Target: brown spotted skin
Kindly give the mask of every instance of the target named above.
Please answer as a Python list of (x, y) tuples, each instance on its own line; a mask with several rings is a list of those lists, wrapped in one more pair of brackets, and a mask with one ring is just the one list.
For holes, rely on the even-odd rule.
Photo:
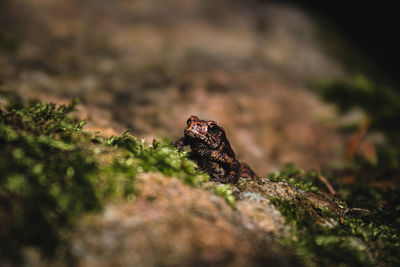
[(250, 179), (255, 179), (258, 177), (247, 164), (243, 163), (242, 164), (237, 160), (226, 136), (224, 129), (218, 125), (215, 121), (209, 121), (201, 120), (195, 116), (191, 116), (187, 121), (187, 126), (184, 131), (184, 137), (183, 137), (172, 144), (180, 150), (185, 146), (189, 145), (192, 151), (190, 158), (197, 162), (200, 169), (206, 172), (211, 176), (210, 180), (225, 183), (236, 183), (239, 177), (242, 177)]

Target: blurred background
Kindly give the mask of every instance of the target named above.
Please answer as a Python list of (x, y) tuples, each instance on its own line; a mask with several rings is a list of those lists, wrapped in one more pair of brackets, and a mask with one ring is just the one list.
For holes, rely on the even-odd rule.
[(400, 110), (398, 51), (399, 43), (394, 38), (397, 33), (394, 7), (369, 4), (329, 3), (317, 1), (205, 0), (130, 0), (85, 0), (1, 0), (0, 8), (0, 78), (3, 88), (18, 92), (25, 97), (65, 104), (75, 97), (80, 99), (79, 116), (88, 119), (87, 130), (99, 131), (106, 136), (118, 134), (129, 128), (133, 135), (148, 139), (162, 136), (174, 139), (182, 136), (186, 120), (190, 115), (219, 122), (225, 129), (238, 158), (252, 166), (260, 176), (281, 168), (287, 162), (292, 162), (304, 169), (315, 169), (327, 172), (354, 165), (357, 158), (365, 168), (384, 169), (378, 176), (397, 177), (399, 157), (397, 120)]

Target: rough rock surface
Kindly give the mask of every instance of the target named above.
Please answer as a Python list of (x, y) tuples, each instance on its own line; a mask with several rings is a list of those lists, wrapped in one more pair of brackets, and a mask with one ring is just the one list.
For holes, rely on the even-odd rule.
[[(283, 248), (274, 241), (276, 238), (289, 236), (283, 218), (267, 198), (273, 195), (290, 199), (301, 193), (284, 183), (276, 183), (266, 181), (244, 185), (245, 181), (241, 181), (236, 190), (239, 198), (236, 211), (227, 205), (225, 200), (208, 191), (187, 186), (174, 178), (169, 178), (156, 174), (146, 174), (141, 176), (138, 186), (140, 192), (134, 202), (115, 203), (108, 206), (102, 215), (89, 215), (83, 218), (75, 235), (73, 243), (73, 250), (78, 259), (78, 266), (266, 266), (297, 266), (301, 265), (291, 251)], [(314, 204), (330, 207), (329, 201), (319, 200)]]
[(260, 266), (267, 263), (273, 265), (288, 266), (296, 264), (295, 256), (272, 241), (274, 234), (283, 234), (283, 219), (277, 211), (266, 203), (265, 209), (271, 210), (258, 218), (247, 218), (241, 210), (246, 210), (246, 204), (240, 205), (238, 211), (234, 211), (224, 200), (206, 191), (185, 186), (179, 181), (173, 178), (167, 178), (157, 174), (146, 174), (140, 179), (139, 186), (140, 193), (134, 202), (117, 203), (110, 205), (102, 215), (98, 216), (93, 215), (85, 217), (82, 221), (76, 235), (73, 248), (79, 259), (79, 266), (222, 266)]

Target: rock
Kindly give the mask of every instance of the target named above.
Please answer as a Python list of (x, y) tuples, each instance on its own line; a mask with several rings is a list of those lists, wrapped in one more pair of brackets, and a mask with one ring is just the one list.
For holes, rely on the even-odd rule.
[(242, 200), (238, 204), (238, 211), (234, 210), (221, 198), (208, 191), (187, 186), (174, 178), (168, 178), (158, 174), (146, 174), (139, 177), (138, 187), (140, 192), (134, 201), (109, 204), (102, 215), (89, 215), (83, 218), (73, 238), (73, 253), (77, 258), (78, 266), (263, 266), (267, 265), (276, 266), (299, 266), (299, 262), (290, 250), (283, 248), (272, 240), (276, 236), (282, 236), (286, 234), (283, 218), (275, 208), (263, 197), (257, 198), (257, 193), (250, 192), (242, 194)]

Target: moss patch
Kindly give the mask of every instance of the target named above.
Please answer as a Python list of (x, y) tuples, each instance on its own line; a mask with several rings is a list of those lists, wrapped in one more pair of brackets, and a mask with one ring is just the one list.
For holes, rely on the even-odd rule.
[(0, 215), (2, 223), (2, 229), (0, 233), (0, 257), (16, 260), (20, 258), (20, 251), (23, 246), (31, 246), (38, 247), (45, 255), (50, 256), (54, 255), (59, 245), (65, 241), (65, 235), (63, 231), (69, 229), (78, 215), (84, 212), (100, 210), (101, 204), (95, 183), (95, 179), (98, 169), (93, 153), (81, 144), (90, 142), (90, 136), (80, 132), (85, 122), (77, 121), (67, 115), (74, 109), (76, 102), (56, 108), (55, 104), (46, 104), (38, 102), (32, 102), (25, 107), (21, 102), (15, 101), (8, 105), (0, 114), (0, 157), (4, 160), (0, 160)]
[[(137, 138), (127, 133), (125, 133), (120, 136), (115, 137), (113, 136), (105, 140), (105, 144), (125, 149), (128, 153), (124, 154), (123, 161), (131, 161), (137, 172), (159, 172), (167, 176), (175, 176), (187, 184), (193, 186), (198, 185), (207, 179), (207, 175), (197, 170), (196, 164), (192, 161), (188, 160), (188, 152), (184, 151), (180, 152), (175, 148), (170, 145), (168, 141), (161, 142), (156, 140), (153, 140), (152, 144), (148, 144), (143, 140), (139, 142)], [(121, 159), (122, 158), (118, 158), (117, 162)]]
[(317, 172), (307, 172), (297, 167), (293, 164), (289, 163), (288, 162), (282, 170), (274, 172), (267, 177), (269, 180), (278, 182), (279, 181), (285, 181), (296, 188), (303, 191), (316, 193), (320, 191), (315, 185), (318, 179)]
[(233, 192), (230, 188), (230, 186), (229, 184), (221, 185), (214, 186), (214, 191), (216, 195), (223, 197), (228, 204), (234, 209), (236, 210), (237, 209), (235, 197), (233, 196)]
[[(18, 262), (23, 258), (21, 254), (26, 247), (35, 247), (47, 258), (68, 256), (68, 244), (69, 236), (77, 220), (83, 213), (101, 211), (105, 203), (115, 200), (135, 198), (135, 181), (138, 174), (144, 172), (159, 172), (166, 176), (176, 177), (186, 184), (192, 186), (202, 186), (209, 176), (198, 170), (196, 164), (187, 158), (188, 151), (180, 152), (169, 144), (167, 140), (160, 141), (154, 140), (150, 145), (126, 133), (105, 139), (94, 134), (82, 130), (86, 122), (77, 120), (70, 114), (75, 108), (77, 100), (68, 105), (47, 104), (37, 101), (26, 103), (15, 94), (3, 94), (4, 106), (0, 108), (0, 157), (5, 160), (0, 161), (0, 217), (2, 224), (0, 231), (0, 260), (7, 262)], [(235, 201), (229, 188), (212, 185), (211, 190), (225, 199), (230, 206), (235, 207)]]
[(366, 266), (371, 265), (366, 249), (357, 239), (350, 236), (342, 235), (338, 234), (335, 230), (327, 227), (323, 227), (320, 223), (315, 220), (315, 215), (313, 211), (301, 206), (300, 204), (281, 199), (273, 199), (272, 201), (279, 209), (284, 216), (291, 229), (292, 237), (282, 240), (283, 244), (293, 247), (298, 255), (302, 258), (306, 265), (311, 266), (336, 266), (341, 264), (353, 266), (361, 265)]
[[(132, 196), (134, 192), (134, 180), (137, 173), (144, 171), (159, 171), (165, 174), (181, 177), (187, 183), (195, 185), (200, 174), (195, 169), (195, 165), (173, 149), (155, 142), (150, 148), (137, 143), (135, 139), (125, 135), (104, 140), (90, 133), (82, 131), (85, 122), (74, 119), (70, 114), (75, 108), (76, 100), (69, 105), (58, 106), (34, 101), (26, 104), (14, 95), (7, 95), (11, 100), (0, 112), (0, 155), (3, 160), (0, 163), (0, 216), (2, 223), (0, 234), (0, 258), (17, 262), (21, 257), (22, 249), (29, 246), (37, 247), (46, 257), (53, 257), (68, 239), (68, 233), (79, 216), (85, 212), (100, 211), (106, 201), (117, 198), (124, 198)], [(120, 152), (107, 150), (106, 144), (114, 144), (123, 142), (130, 143), (132, 147), (123, 147)], [(108, 153), (112, 159), (104, 164), (98, 164), (101, 153)]]
[[(339, 265), (348, 266), (371, 266), (376, 264), (386, 266), (396, 266), (400, 264), (400, 260), (398, 256), (400, 252), (400, 244), (398, 237), (400, 233), (399, 214), (399, 207), (394, 213), (379, 209), (370, 213), (352, 212), (347, 215), (343, 224), (336, 223), (332, 224), (328, 222), (338, 222), (338, 215), (326, 210), (315, 210), (305, 202), (300, 200), (292, 201), (276, 198), (274, 198), (270, 201), (280, 210), (291, 230), (291, 237), (281, 240), (282, 243), (293, 248), (308, 266), (335, 266)], [(321, 221), (321, 217), (326, 219)]]

